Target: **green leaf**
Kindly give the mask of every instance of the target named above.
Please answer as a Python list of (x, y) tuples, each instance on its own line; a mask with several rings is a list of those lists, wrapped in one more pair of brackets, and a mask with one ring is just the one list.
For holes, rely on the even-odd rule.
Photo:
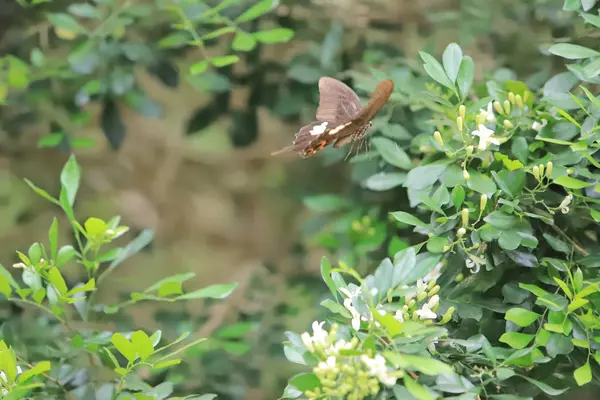
[(463, 57), (462, 51), (459, 45), (455, 43), (450, 43), (444, 51), (442, 58), (443, 66), (447, 76), (452, 83), (456, 82)]
[(474, 62), (471, 57), (467, 56), (463, 56), (462, 60), (456, 81), (461, 97), (465, 99), (472, 85), (474, 78)]
[(450, 374), (454, 372), (451, 367), (451, 366), (442, 362), (432, 358), (398, 353), (388, 351), (390, 352), (384, 352), (383, 356), (397, 368), (403, 368), (401, 369), (411, 368), (430, 376), (435, 376), (441, 374)]
[(514, 137), (511, 142), (511, 151), (516, 158), (523, 163), (527, 163), (529, 155), (529, 151), (527, 141), (524, 137)]
[(532, 334), (527, 334), (516, 332), (505, 332), (499, 339), (500, 342), (508, 344), (511, 348), (518, 349), (522, 349), (526, 347), (533, 339), (536, 336)]
[(160, 362), (154, 365), (153, 366), (154, 369), (158, 369), (165, 368), (176, 365), (180, 364), (182, 360), (180, 359), (171, 359), (173, 360), (169, 360), (162, 362)]
[(421, 57), (424, 62), (424, 68), (428, 75), (437, 82), (446, 87), (454, 91), (455, 88), (452, 82), (448, 77), (442, 66), (434, 57), (429, 54), (425, 52), (419, 52)]
[(256, 45), (256, 39), (250, 34), (242, 31), (238, 31), (232, 43), (232, 49), (235, 51), (250, 51), (254, 49)]
[(592, 381), (592, 375), (591, 368), (588, 360), (584, 365), (580, 367), (575, 370), (573, 375), (576, 381), (579, 386), (582, 386)]
[(163, 278), (158, 281), (146, 289), (144, 292), (151, 292), (159, 290), (165, 283), (175, 282), (181, 284), (181, 283), (193, 278), (195, 275), (195, 273), (183, 273), (181, 274), (177, 274)]
[(322, 212), (330, 212), (337, 211), (341, 209), (346, 209), (352, 204), (349, 199), (341, 196), (329, 195), (323, 195), (308, 196), (303, 199), (304, 205), (313, 211)]
[(465, 191), (463, 187), (459, 185), (453, 188), (451, 195), (452, 202), (454, 206), (457, 210), (459, 210), (464, 201), (465, 197)]
[(235, 32), (236, 28), (232, 26), (225, 26), (203, 35), (201, 38), (203, 40), (208, 40), (217, 38), (226, 34)]
[(433, 236), (428, 239), (427, 244), (427, 250), (433, 253), (442, 253), (443, 251), (443, 247), (447, 245), (449, 241), (447, 237), (443, 237)]
[(416, 382), (407, 374), (404, 378), (404, 384), (406, 388), (410, 393), (414, 397), (419, 400), (435, 400), (437, 396), (433, 396), (427, 389), (427, 388), (421, 385)]
[(560, 176), (553, 181), (553, 183), (560, 185), (566, 188), (573, 189), (582, 189), (592, 185), (592, 183), (585, 182), (571, 177), (569, 176)]
[(177, 297), (176, 300), (184, 300), (205, 298), (222, 299), (228, 297), (238, 285), (238, 283), (234, 282), (233, 283), (212, 285)]
[(286, 28), (276, 28), (271, 30), (259, 31), (252, 34), (255, 39), (259, 42), (266, 44), (271, 44), (285, 42), (289, 41), (294, 35), (294, 31), (290, 29)]
[(403, 172), (380, 172), (371, 176), (362, 182), (362, 186), (370, 190), (375, 191), (384, 191), (392, 189), (401, 185), (406, 181), (407, 174)]
[(506, 320), (511, 321), (521, 327), (526, 327), (530, 325), (538, 319), (541, 315), (532, 311), (521, 308), (511, 308), (506, 312), (505, 317)]
[(66, 294), (67, 297), (71, 297), (75, 294), (82, 292), (84, 292), (91, 291), (95, 289), (95, 280), (96, 279), (92, 278), (88, 280), (88, 282), (83, 285), (77, 286), (73, 288), (69, 291)]
[(570, 254), (570, 248), (566, 243), (559, 239), (547, 233), (544, 233), (543, 236), (544, 238), (550, 246), (551, 247), (555, 250), (566, 254)]
[(236, 55), (226, 55), (224, 56), (220, 56), (212, 58), (209, 61), (211, 64), (218, 68), (230, 65), (236, 63), (240, 60), (238, 56)]
[(549, 295), (549, 293), (543, 289), (535, 285), (531, 284), (529, 284), (519, 283), (519, 287), (532, 293), (538, 297)]
[(417, 190), (424, 189), (433, 185), (440, 177), (448, 167), (448, 163), (440, 163), (438, 164), (431, 164), (419, 166), (410, 170), (405, 181), (403, 186), (409, 188)]
[(554, 294), (547, 294), (536, 299), (536, 304), (545, 306), (554, 311), (561, 311), (565, 309), (568, 305), (568, 300), (560, 295)]
[(151, 242), (153, 237), (153, 233), (151, 229), (145, 229), (132, 241), (120, 250), (118, 254), (109, 266), (108, 268), (114, 268), (133, 255), (137, 253)]
[(52, 259), (56, 259), (57, 255), (58, 237), (58, 221), (56, 217), (54, 217), (50, 228), (48, 234)]
[(335, 283), (331, 277), (332, 266), (328, 259), (324, 255), (321, 259), (320, 269), (322, 278), (333, 295), (336, 300), (338, 299), (337, 287), (336, 287)]
[(600, 222), (600, 212), (595, 210), (590, 209), (590, 214), (593, 219), (597, 222)]
[(60, 295), (66, 294), (68, 289), (65, 281), (57, 267), (53, 267), (48, 270), (47, 280), (59, 291)]
[(50, 361), (41, 361), (36, 364), (33, 368), (23, 371), (18, 377), (17, 382), (20, 384), (26, 382), (31, 378), (35, 376), (39, 375), (48, 371), (51, 369), (51, 365)]
[(583, 46), (566, 43), (559, 43), (551, 46), (548, 50), (552, 54), (568, 59), (580, 59), (594, 57), (600, 55), (600, 52), (592, 49), (587, 48)]
[(549, 356), (554, 358), (558, 355), (565, 355), (570, 354), (574, 350), (574, 346), (570, 338), (566, 336), (561, 333), (553, 333), (548, 341), (545, 346)]
[(507, 214), (502, 211), (494, 211), (485, 217), (484, 221), (497, 228), (501, 230), (506, 230), (511, 228), (515, 226), (519, 221), (519, 220), (516, 216)]
[(40, 244), (36, 242), (32, 244), (28, 250), (28, 256), (31, 263), (35, 265), (39, 264), (42, 258), (42, 248)]
[(401, 169), (408, 170), (412, 169), (413, 165), (409, 157), (401, 147), (393, 141), (384, 137), (374, 137), (372, 142), (378, 152), (386, 162)]
[(584, 13), (580, 15), (589, 23), (599, 28), (600, 28), (600, 16), (588, 13)]
[(68, 12), (79, 17), (99, 19), (102, 18), (102, 13), (96, 8), (90, 4), (84, 3), (73, 3), (67, 8)]
[(64, 13), (52, 13), (47, 16), (49, 22), (54, 26), (61, 29), (75, 33), (81, 33), (86, 30), (78, 23), (76, 19), (69, 15)]
[(320, 382), (316, 375), (312, 373), (301, 373), (296, 375), (289, 380), (289, 384), (293, 386), (302, 391), (311, 390), (315, 388), (320, 385)]
[(95, 237), (103, 235), (108, 229), (107, 224), (102, 220), (94, 217), (90, 217), (85, 221), (84, 226), (86, 232), (89, 237)]
[(39, 148), (43, 148), (54, 147), (58, 146), (62, 141), (64, 137), (65, 136), (61, 133), (52, 133), (52, 134), (45, 136), (38, 140), (37, 144)]
[(55, 261), (57, 267), (60, 267), (71, 261), (76, 254), (76, 250), (70, 245), (65, 245), (58, 250)]
[(409, 225), (421, 227), (425, 228), (429, 226), (416, 217), (406, 212), (400, 211), (396, 211), (398, 212), (392, 212), (391, 215), (396, 219), (399, 221)]
[(189, 70), (191, 75), (196, 75), (200, 74), (204, 72), (208, 69), (209, 63), (207, 60), (203, 60), (198, 62), (191, 65)]
[(137, 357), (137, 352), (132, 344), (125, 336), (120, 333), (114, 333), (111, 339), (111, 342), (120, 353), (130, 362), (134, 362)]
[(29, 180), (25, 178), (24, 179), (24, 180), (29, 187), (37, 194), (55, 204), (60, 206), (60, 204), (58, 200), (53, 197), (44, 190), (38, 187)]
[(81, 168), (78, 163), (73, 153), (63, 168), (60, 175), (60, 180), (61, 184), (64, 189), (70, 206), (73, 206), (77, 192), (79, 187), (81, 174)]
[(278, 5), (278, 0), (261, 0), (244, 12), (237, 18), (236, 18), (235, 22), (240, 23), (250, 21), (255, 19), (267, 13)]
[(477, 171), (469, 171), (470, 178), (467, 182), (468, 187), (476, 192), (490, 196), (494, 194), (497, 189), (495, 184), (493, 180), (488, 176), (481, 173)]
[(1, 293), (7, 298), (9, 298), (12, 292), (12, 288), (9, 281), (5, 276), (4, 274), (0, 274), (0, 293)]
[(540, 389), (545, 393), (553, 396), (557, 396), (563, 393), (569, 389), (570, 388), (559, 389), (555, 389), (548, 385), (544, 383), (529, 377), (521, 375), (518, 375), (522, 378), (528, 381), (536, 386)]
[(131, 333), (131, 343), (133, 348), (137, 353), (141, 361), (144, 361), (154, 353), (154, 349), (151, 340), (145, 332), (139, 330)]

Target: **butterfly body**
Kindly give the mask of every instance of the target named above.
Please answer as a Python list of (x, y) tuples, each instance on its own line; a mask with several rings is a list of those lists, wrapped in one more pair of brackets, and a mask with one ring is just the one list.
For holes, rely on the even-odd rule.
[(309, 157), (331, 144), (337, 148), (354, 141), (362, 139), (366, 134), (372, 125), (371, 121), (388, 100), (394, 88), (393, 81), (389, 80), (382, 81), (374, 91), (368, 104), (363, 108), (355, 92), (342, 82), (330, 77), (322, 77), (319, 81), (320, 102), (316, 115), (316, 121), (302, 127), (296, 135), (293, 144), (272, 154), (278, 154), (289, 151), (295, 151), (302, 157)]

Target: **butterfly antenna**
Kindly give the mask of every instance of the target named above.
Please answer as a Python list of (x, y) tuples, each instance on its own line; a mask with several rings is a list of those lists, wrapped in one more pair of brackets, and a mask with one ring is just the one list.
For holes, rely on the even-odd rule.
[(271, 153), (271, 156), (279, 155), (293, 150), (294, 149), (294, 145), (291, 145)]

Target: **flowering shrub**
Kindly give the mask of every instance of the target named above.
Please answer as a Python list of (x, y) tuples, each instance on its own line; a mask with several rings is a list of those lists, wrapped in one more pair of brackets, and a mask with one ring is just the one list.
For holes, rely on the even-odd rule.
[[(321, 265), (322, 278), (333, 296), (321, 303), (330, 311), (329, 322), (314, 322), (311, 333), (289, 333), (284, 348), (288, 359), (310, 370), (291, 379), (283, 397), (317, 399), (483, 399), (529, 399), (542, 392), (552, 397), (592, 381), (600, 359), (598, 332), (600, 327), (597, 229), (600, 220), (598, 163), (600, 102), (573, 72), (561, 72), (542, 84), (508, 80), (474, 83), (474, 62), (454, 43), (444, 50), (441, 62), (428, 53), (420, 53), (427, 75), (437, 83), (421, 80), (411, 72), (394, 70), (373, 72), (377, 80), (387, 75), (396, 79), (396, 102), (413, 112), (403, 114), (405, 123), (421, 134), (411, 135), (394, 120), (393, 111), (374, 123), (382, 134), (373, 138), (375, 152), (353, 157), (353, 176), (367, 191), (387, 193), (379, 205), (362, 204), (332, 195), (315, 196), (306, 200), (308, 207), (331, 215), (317, 238), (341, 259), (337, 268), (324, 258)], [(369, 259), (386, 246), (389, 255), (368, 275)], [(405, 210), (397, 210), (403, 198), (408, 206)], [(358, 82), (370, 80), (357, 72)]]

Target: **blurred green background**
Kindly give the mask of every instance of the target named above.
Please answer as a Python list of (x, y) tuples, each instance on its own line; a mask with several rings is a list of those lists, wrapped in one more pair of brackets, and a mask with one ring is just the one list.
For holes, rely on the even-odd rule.
[[(99, 18), (77, 15), (78, 20), (94, 28), (105, 44), (86, 53), (85, 38), (59, 29), (46, 13), (68, 13), (73, 2), (56, 0), (39, 4), (1, 0), (0, 5), (0, 51), (3, 56), (12, 55), (35, 62), (39, 50), (47, 61), (30, 77), (29, 87), (14, 92), (0, 108), (0, 211), (1, 260), (5, 266), (17, 261), (15, 253), (43, 237), (57, 209), (31, 192), (23, 182), (24, 177), (53, 192), (58, 190), (60, 170), (72, 149), (84, 169), (77, 209), (78, 216), (107, 218), (116, 214), (136, 232), (151, 227), (156, 235), (151, 246), (118, 269), (99, 293), (100, 301), (115, 301), (128, 292), (145, 288), (166, 274), (195, 271), (194, 287), (237, 280), (241, 286), (223, 302), (193, 302), (182, 305), (137, 305), (113, 321), (123, 327), (138, 327), (174, 333), (191, 330), (201, 335), (234, 338), (199, 348), (196, 358), (168, 377), (175, 382), (184, 382), (192, 390), (213, 391), (223, 399), (273, 399), (278, 397), (296, 368), (284, 359), (281, 344), (286, 330), (304, 331), (318, 315), (318, 305), (325, 291), (318, 274), (319, 258), (327, 252), (315, 236), (320, 220), (303, 202), (304, 197), (321, 193), (341, 193), (369, 202), (378, 202), (384, 194), (366, 194), (355, 187), (366, 167), (343, 163), (344, 151), (328, 150), (306, 161), (290, 154), (273, 158), (270, 153), (289, 144), (299, 127), (313, 119), (318, 99), (317, 80), (324, 75), (342, 78), (365, 97), (377, 82), (377, 71), (391, 71), (396, 81), (406, 82), (393, 97), (409, 115), (411, 90), (421, 69), (417, 51), (424, 50), (437, 54), (449, 43), (455, 41), (476, 61), (476, 79), (493, 76), (543, 82), (561, 66), (543, 53), (549, 44), (577, 32), (573, 14), (563, 10), (564, 0), (282, 0), (268, 13), (243, 25), (249, 32), (273, 28), (289, 28), (295, 32), (292, 40), (256, 45), (252, 50), (239, 52), (240, 62), (189, 77), (188, 67), (204, 57), (232, 53), (233, 32), (207, 39), (203, 46), (180, 46), (171, 32), (176, 19), (161, 0), (98, 1), (87, 3), (106, 11)], [(253, 0), (226, 1), (220, 13), (232, 19), (257, 2)], [(221, 2), (177, 1), (190, 19)], [(196, 22), (197, 33), (203, 35), (223, 25)], [(401, 120), (393, 126), (416, 136), (420, 130)], [(16, 311), (3, 304), (4, 317)]]

